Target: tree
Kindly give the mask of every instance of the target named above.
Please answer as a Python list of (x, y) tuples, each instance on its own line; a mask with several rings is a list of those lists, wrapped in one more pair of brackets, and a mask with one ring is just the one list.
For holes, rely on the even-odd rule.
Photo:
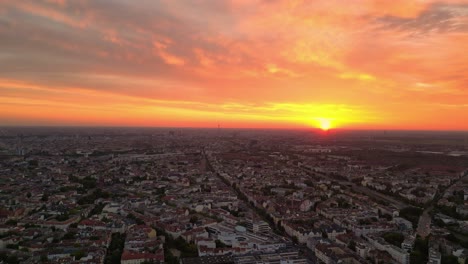
[(293, 243), (297, 244), (298, 242), (298, 238), (296, 236), (292, 236), (292, 239)]
[(427, 263), (428, 249), (428, 239), (429, 238), (423, 239), (419, 236), (417, 236), (413, 250), (410, 255), (410, 263)]
[(29, 162), (28, 160), (28, 165), (31, 167), (37, 167), (38, 165), (38, 161), (36, 160), (30, 160)]
[(7, 256), (6, 263), (12, 264), (15, 264), (20, 263), (17, 256), (16, 255), (12, 255), (8, 257)]
[(353, 240), (351, 240), (348, 245), (348, 248), (354, 251), (356, 251), (356, 242)]
[(16, 226), (18, 222), (18, 221), (14, 219), (10, 219), (4, 223), (7, 225), (14, 226)]
[(199, 220), (197, 216), (195, 215), (193, 215), (190, 219), (190, 223), (194, 224), (195, 223)]
[(221, 241), (217, 239), (216, 241), (215, 239), (216, 248), (224, 248), (231, 247), (227, 245)]
[(337, 200), (339, 209), (340, 208), (342, 208), (346, 209), (351, 207), (351, 206), (346, 200), (342, 198), (338, 198)]
[(41, 199), (41, 201), (48, 201), (48, 194), (44, 193)]
[(112, 239), (108, 249), (107, 252), (104, 263), (108, 264), (115, 263), (120, 263), (123, 250), (125, 242), (125, 234), (115, 233), (113, 234), (112, 235)]
[(322, 231), (322, 238), (328, 238), (328, 234), (324, 231)]
[(71, 255), (75, 257), (75, 260), (79, 260), (83, 257), (85, 256), (85, 252), (81, 250), (80, 250), (73, 252)]
[(144, 221), (143, 221), (139, 218), (136, 217), (136, 216), (131, 213), (127, 215), (127, 218), (131, 219), (135, 221), (137, 225), (141, 225), (145, 224)]
[(401, 210), (399, 214), (400, 216), (401, 217), (406, 219), (411, 222), (412, 222), (414, 228), (417, 228), (418, 222), (421, 215), (423, 211), (421, 208), (415, 207), (406, 207)]
[(74, 232), (67, 232), (63, 237), (62, 239), (67, 240), (73, 239), (75, 237), (76, 233)]
[(69, 217), (68, 213), (64, 213), (66, 214), (57, 215), (56, 218), (57, 221), (65, 221), (69, 219)]
[(385, 240), (387, 242), (398, 247), (400, 247), (402, 242), (404, 241), (404, 235), (400, 233), (392, 232), (388, 232), (390, 233), (387, 233), (382, 236)]
[(166, 249), (167, 247), (165, 246), (165, 252), (164, 254), (165, 258), (165, 262), (169, 264), (179, 264), (179, 261), (177, 257), (173, 256), (172, 252), (170, 250)]
[(17, 244), (7, 244), (6, 247), (8, 249), (18, 249), (19, 247), (19, 245)]
[(458, 258), (452, 255), (444, 255), (443, 254), (441, 263), (444, 264), (458, 264), (459, 262), (458, 263)]

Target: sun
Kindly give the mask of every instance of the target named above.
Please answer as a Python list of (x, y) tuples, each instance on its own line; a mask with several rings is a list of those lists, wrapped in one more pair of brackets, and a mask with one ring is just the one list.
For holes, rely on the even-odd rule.
[(331, 127), (332, 129), (332, 123), (330, 119), (326, 118), (317, 118), (318, 126), (318, 127), (324, 131), (328, 131)]

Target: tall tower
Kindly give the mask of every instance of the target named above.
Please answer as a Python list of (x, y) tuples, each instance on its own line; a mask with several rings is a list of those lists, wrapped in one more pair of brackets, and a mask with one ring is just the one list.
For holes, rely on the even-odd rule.
[(23, 138), (23, 134), (18, 134), (17, 137), (16, 151), (16, 155), (23, 156), (24, 154)]

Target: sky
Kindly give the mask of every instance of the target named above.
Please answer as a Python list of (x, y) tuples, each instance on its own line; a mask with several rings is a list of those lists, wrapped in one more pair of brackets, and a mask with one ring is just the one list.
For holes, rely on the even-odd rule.
[(326, 0), (322, 1), (280, 0), (78, 0), (20, 1), (0, 0), (0, 125), (13, 126), (17, 125), (211, 127), (272, 128), (306, 128), (310, 127), (363, 129), (468, 130), (468, 1), (450, 0)]

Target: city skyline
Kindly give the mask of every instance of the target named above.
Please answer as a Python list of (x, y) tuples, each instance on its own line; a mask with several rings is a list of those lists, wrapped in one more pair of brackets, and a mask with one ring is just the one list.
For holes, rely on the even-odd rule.
[(468, 1), (383, 1), (359, 0), (353, 5), (345, 5), (340, 1), (140, 1), (0, 1), (0, 126), (95, 126), (216, 127), (220, 124), (222, 128), (290, 128), (420, 130), (468, 130), (467, 78), (468, 60), (463, 56), (468, 39)]

